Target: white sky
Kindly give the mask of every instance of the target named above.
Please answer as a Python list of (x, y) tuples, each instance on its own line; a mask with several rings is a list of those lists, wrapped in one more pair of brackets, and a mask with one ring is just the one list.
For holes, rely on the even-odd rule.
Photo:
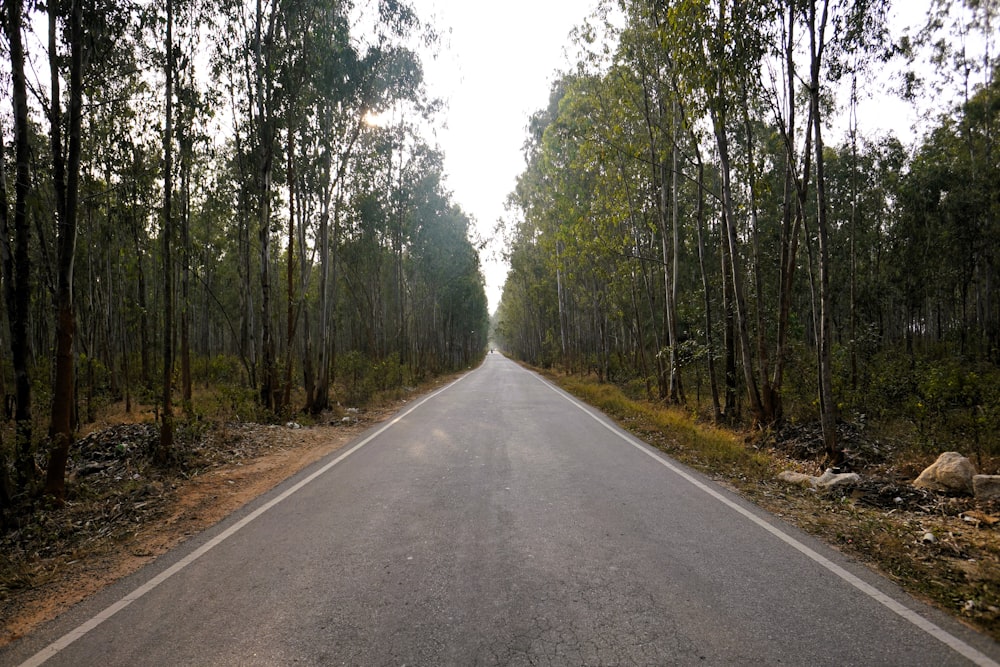
[[(467, 0), (412, 0), (420, 20), (434, 24), (443, 37), (438, 58), (424, 57), (425, 79), (430, 95), (446, 100), (448, 107), (441, 117), (445, 125), (435, 136), (445, 155), (446, 183), (453, 193), (453, 200), (475, 219), (480, 237), (490, 238), (497, 221), (504, 213), (504, 202), (525, 166), (522, 152), (529, 115), (548, 104), (550, 86), (557, 70), (566, 70), (570, 64), (565, 54), (570, 42), (568, 33), (593, 11), (597, 0), (510, 0), (500, 3), (486, 3)], [(498, 306), (507, 268), (488, 250), (481, 255), (491, 313)]]

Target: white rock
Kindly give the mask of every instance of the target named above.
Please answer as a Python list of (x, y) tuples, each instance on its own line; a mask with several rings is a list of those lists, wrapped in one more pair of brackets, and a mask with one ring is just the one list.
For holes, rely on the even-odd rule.
[(921, 539), (924, 544), (932, 544), (937, 541), (933, 533), (929, 532), (925, 532)]
[(836, 487), (853, 486), (860, 482), (860, 476), (856, 473), (835, 473), (828, 469), (819, 478), (815, 478), (814, 484), (819, 488), (828, 489)]
[(969, 459), (957, 452), (943, 452), (933, 464), (925, 469), (913, 483), (913, 486), (930, 490), (944, 492), (956, 492), (974, 494), (973, 477), (976, 473), (974, 467)]
[(826, 470), (822, 476), (818, 477), (792, 471), (784, 471), (777, 476), (779, 480), (792, 484), (815, 489), (828, 489), (843, 486), (852, 486), (860, 482), (860, 477), (855, 473), (834, 473), (830, 470)]
[(815, 478), (807, 474), (791, 471), (783, 471), (778, 475), (778, 479), (794, 485), (798, 485), (806, 487), (811, 487)]

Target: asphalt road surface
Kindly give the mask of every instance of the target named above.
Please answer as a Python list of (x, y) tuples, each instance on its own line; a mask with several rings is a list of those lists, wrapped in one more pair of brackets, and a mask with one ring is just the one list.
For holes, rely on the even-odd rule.
[(494, 353), (479, 368), (448, 387), (411, 404), (397, 416), (147, 568), (79, 606), (0, 655), (0, 664), (131, 665), (991, 665), (1000, 657), (998, 645), (905, 596), (892, 585), (640, 443), (537, 376)]

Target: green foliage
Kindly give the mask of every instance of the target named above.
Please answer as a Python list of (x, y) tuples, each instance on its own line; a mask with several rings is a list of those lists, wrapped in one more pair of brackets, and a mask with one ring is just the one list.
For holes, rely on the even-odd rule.
[(244, 385), (247, 381), (244, 365), (238, 357), (231, 355), (216, 355), (202, 359), (195, 358), (192, 362), (195, 372), (199, 374), (199, 379), (205, 383), (215, 386)]
[(1000, 455), (1000, 369), (990, 363), (970, 361), (954, 356), (943, 346), (940, 354), (917, 357), (895, 351), (889, 351), (876, 355), (866, 367), (865, 375), (855, 391), (844, 391), (847, 410), (887, 423), (902, 419), (912, 427), (916, 445), (928, 452), (952, 449), (969, 454)]
[[(716, 4), (693, 0), (666, 4), (619, 3), (622, 21), (608, 19), (609, 3), (577, 32), (580, 66), (554, 83), (547, 105), (532, 116), (525, 148), (527, 164), (508, 203), (509, 275), (494, 326), (506, 351), (533, 364), (592, 374), (625, 385), (630, 396), (655, 394), (703, 410), (711, 387), (722, 395), (718, 413), (758, 420), (814, 421), (827, 404), (847, 419), (859, 414), (886, 424), (909, 423), (918, 445), (994, 452), (1000, 332), (1000, 175), (992, 131), (1000, 122), (1000, 82), (984, 68), (982, 78), (914, 147), (891, 136), (864, 136), (865, 117), (841, 145), (792, 145), (808, 134), (809, 90), (777, 91), (761, 84), (775, 76), (801, 82), (817, 61), (810, 59), (810, 40), (819, 36), (819, 3)], [(886, 60), (886, 8), (877, 2), (830, 6), (819, 78), (820, 111), (828, 118), (846, 105), (830, 82), (849, 77), (863, 87), (865, 70)], [(821, 253), (817, 196), (820, 156), (826, 213)], [(819, 373), (817, 328), (830, 333), (832, 348)], [(833, 376), (826, 404), (818, 396), (828, 368)], [(674, 361), (686, 395), (674, 392)]]
[(341, 403), (353, 406), (366, 404), (379, 393), (400, 389), (413, 380), (409, 368), (400, 361), (398, 354), (394, 353), (382, 360), (371, 360), (357, 351), (352, 351), (338, 358), (337, 366), (340, 390), (337, 397)]

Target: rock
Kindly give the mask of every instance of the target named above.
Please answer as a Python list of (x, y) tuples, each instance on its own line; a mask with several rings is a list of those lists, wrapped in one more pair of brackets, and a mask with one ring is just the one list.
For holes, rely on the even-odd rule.
[(807, 474), (791, 471), (783, 471), (778, 475), (778, 479), (794, 485), (798, 485), (806, 487), (811, 487), (815, 478)]
[(965, 493), (970, 495), (974, 493), (973, 478), (975, 470), (970, 460), (957, 452), (943, 452), (934, 463), (923, 471), (913, 483), (914, 487), (943, 492), (954, 492)]
[(860, 476), (856, 473), (835, 473), (828, 468), (821, 477), (814, 478), (814, 485), (819, 488), (824, 489), (828, 489), (836, 487), (844, 487), (857, 485), (860, 481)]
[(855, 473), (835, 473), (828, 468), (821, 477), (817, 477), (792, 471), (784, 471), (777, 476), (779, 480), (792, 484), (810, 488), (827, 489), (844, 486), (852, 486), (857, 484), (861, 481), (859, 475)]
[(974, 475), (972, 479), (975, 497), (979, 499), (990, 499), (1000, 497), (1000, 475)]
[(924, 544), (934, 544), (937, 540), (934, 535), (930, 532), (925, 532), (921, 539)]

